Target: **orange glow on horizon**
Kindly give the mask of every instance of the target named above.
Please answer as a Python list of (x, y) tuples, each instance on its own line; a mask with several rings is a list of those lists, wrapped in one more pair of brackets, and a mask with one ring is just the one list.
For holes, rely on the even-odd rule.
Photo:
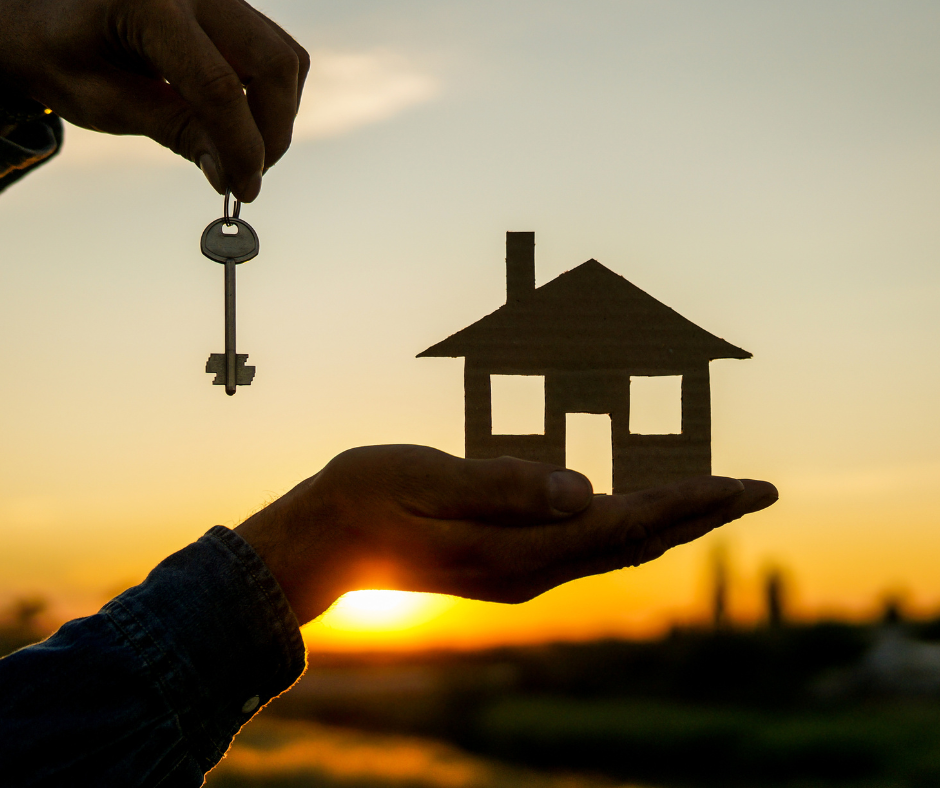
[(414, 628), (430, 622), (454, 606), (456, 600), (439, 595), (376, 589), (351, 592), (341, 597), (336, 603), (319, 621), (321, 625), (336, 632), (357, 633), (395, 633)]

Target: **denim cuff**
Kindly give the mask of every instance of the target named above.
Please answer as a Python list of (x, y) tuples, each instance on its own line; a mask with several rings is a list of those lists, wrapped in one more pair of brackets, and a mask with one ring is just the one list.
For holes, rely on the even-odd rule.
[(237, 731), (264, 705), (298, 681), (306, 666), (306, 652), (295, 615), (277, 582), (255, 551), (235, 532), (217, 525), (194, 543), (161, 562), (141, 585), (130, 589), (102, 609), (136, 649), (170, 708), (174, 710), (191, 754), (206, 772), (224, 755)]
[(53, 157), (61, 149), (63, 133), (61, 120), (56, 115), (46, 115), (40, 118), (16, 123), (6, 135), (0, 138), (0, 192), (26, 174), (35, 167)]

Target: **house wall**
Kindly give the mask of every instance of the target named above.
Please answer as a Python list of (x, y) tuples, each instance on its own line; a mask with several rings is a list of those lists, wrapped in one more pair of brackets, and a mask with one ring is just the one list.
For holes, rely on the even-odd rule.
[[(626, 493), (679, 481), (686, 478), (711, 473), (711, 443), (710, 384), (708, 363), (704, 361), (701, 365), (668, 373), (682, 375), (682, 433), (674, 435), (637, 435), (629, 433), (629, 410), (624, 414), (612, 414), (613, 470), (613, 489), (615, 493)], [(645, 372), (633, 372), (638, 375), (651, 373)]]
[[(617, 370), (504, 369), (465, 359), (465, 457), (483, 459), (506, 455), (565, 466), (566, 456), (566, 413), (610, 414), (612, 430), (613, 493), (626, 493), (674, 482), (688, 477), (711, 473), (711, 435), (709, 370), (707, 361), (695, 366), (669, 369)], [(492, 435), (491, 374), (531, 374), (545, 376), (545, 428), (543, 435)], [(630, 375), (682, 375), (682, 433), (677, 435), (634, 435), (629, 432), (630, 396)]]
[[(519, 369), (503, 370), (490, 365), (474, 364), (471, 359), (466, 359), (464, 372), (465, 384), (465, 457), (479, 459), (494, 458), (507, 455), (529, 460), (553, 463), (564, 466), (565, 460), (565, 419), (563, 411), (559, 416), (557, 409), (550, 407), (550, 385), (546, 375), (546, 402), (545, 429), (543, 435), (492, 435), (492, 407), (490, 375), (495, 374), (520, 375)], [(527, 371), (531, 374), (545, 375), (544, 371)]]

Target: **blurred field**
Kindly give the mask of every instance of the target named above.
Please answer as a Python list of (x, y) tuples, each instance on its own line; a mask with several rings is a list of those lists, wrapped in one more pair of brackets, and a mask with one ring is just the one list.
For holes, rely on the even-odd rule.
[[(837, 622), (788, 623), (771, 604), (766, 623), (745, 629), (718, 618), (711, 627), (677, 629), (659, 640), (560, 643), (465, 652), (311, 653), (305, 677), (246, 726), (226, 758), (208, 777), (211, 788), (509, 788), (912, 788), (940, 787), (940, 618), (910, 619), (892, 602), (879, 620), (862, 623)], [(40, 600), (20, 600), (0, 621), (0, 654), (40, 637), (43, 606)]]
[(262, 714), (245, 727), (226, 757), (207, 777), (208, 788), (633, 788), (639, 786), (592, 777), (563, 774), (554, 775), (501, 764), (465, 753), (450, 745), (414, 737), (388, 735), (324, 726), (308, 722), (281, 720)]
[(723, 707), (693, 707), (661, 702), (585, 701), (549, 697), (509, 701), (489, 708), (480, 724), (487, 752), (547, 767), (558, 764), (568, 768), (589, 768), (610, 774), (653, 775), (673, 786), (785, 786), (791, 788), (834, 786), (858, 788), (924, 788), (940, 785), (940, 707), (933, 703), (869, 704), (833, 712), (770, 713)]
[(421, 737), (384, 734), (261, 715), (244, 728), (228, 755), (207, 778), (209, 788), (640, 788), (639, 782), (617, 780), (616, 773), (662, 775), (654, 784), (674, 788), (701, 786), (785, 786), (789, 788), (925, 788), (940, 785), (940, 707), (923, 704), (879, 705), (837, 713), (811, 715), (762, 713), (649, 702), (589, 701), (545, 697), (510, 700), (490, 706), (480, 722), (481, 743), (490, 756), (478, 756), (450, 744)]
[(309, 672), (294, 690), (276, 701), (266, 713), (349, 728), (437, 739), (494, 762), (539, 770), (542, 775), (561, 770), (672, 788), (926, 788), (940, 785), (940, 621), (901, 622), (895, 610), (884, 621), (860, 625), (835, 622), (736, 629), (678, 630), (659, 641), (609, 641), (498, 649), (486, 652), (352, 655), (311, 655)]

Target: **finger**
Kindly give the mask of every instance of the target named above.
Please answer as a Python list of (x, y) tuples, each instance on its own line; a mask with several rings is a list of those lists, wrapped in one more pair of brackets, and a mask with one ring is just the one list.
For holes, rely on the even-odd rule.
[(779, 500), (779, 493), (775, 485), (769, 482), (761, 480), (741, 479), (742, 484), (744, 484), (746, 495), (739, 500), (739, 507), (745, 507), (740, 516), (767, 508)]
[(512, 524), (524, 524), (568, 517), (586, 508), (591, 502), (593, 491), (589, 480), (581, 474), (552, 465), (507, 457), (485, 460), (466, 460), (429, 448), (416, 447), (400, 457), (407, 458), (396, 475), (397, 495), (404, 508), (412, 513), (425, 517), (450, 520), (479, 520)]
[(294, 52), (297, 57), (299, 67), (297, 81), (296, 103), (295, 112), (299, 111), (304, 85), (310, 69), (310, 57), (307, 51), (281, 27), (243, 0), (239, 1), (253, 13), (258, 15)]
[(778, 495), (776, 488), (768, 482), (752, 480), (740, 480), (744, 489), (739, 493), (729, 496), (709, 511), (705, 509), (699, 514), (662, 523), (657, 527), (649, 529), (647, 537), (636, 554), (625, 565), (638, 565), (655, 559), (672, 547), (692, 541), (719, 527), (749, 514), (766, 508), (776, 502)]
[(211, 155), (201, 152), (213, 150), (211, 135), (190, 107), (175, 90), (162, 80), (115, 70), (81, 100), (87, 124), (97, 130), (115, 134), (130, 134), (146, 136), (185, 158), (196, 161), (215, 190), (224, 194), (224, 186)]
[(692, 541), (722, 525), (771, 505), (777, 500), (777, 488), (766, 482), (715, 477), (702, 477), (666, 487), (624, 496), (597, 496), (590, 509), (571, 522), (573, 528), (582, 527), (585, 533), (577, 542), (581, 546), (580, 557), (573, 555), (571, 536), (556, 536), (559, 569), (568, 579), (644, 563), (659, 557), (672, 547)]
[(719, 477), (702, 477), (669, 486), (627, 495), (595, 496), (589, 508), (566, 522), (536, 526), (489, 534), (501, 542), (500, 555), (509, 556), (515, 574), (508, 583), (501, 585), (502, 593), (518, 593), (523, 600), (574, 579), (639, 564), (657, 557), (673, 546), (696, 538), (741, 514), (728, 506), (749, 506), (749, 501), (741, 503), (747, 487), (738, 480)]
[(724, 523), (771, 504), (777, 493), (770, 484), (714, 477), (708, 477), (631, 495), (595, 496), (589, 508), (568, 520), (513, 529), (467, 522), (466, 540), (452, 553), (445, 577), (433, 575), (429, 581), (420, 577), (411, 590), (436, 590), (468, 598), (507, 603), (523, 603), (557, 586), (576, 579), (643, 563), (659, 556), (673, 546), (693, 540)]
[(264, 163), (264, 140), (253, 118), (239, 77), (195, 19), (182, 9), (161, 16), (160, 23), (145, 28), (143, 40), (144, 53), (159, 71), (190, 105), (193, 113), (209, 133), (214, 149), (194, 152), (196, 162), (205, 154), (214, 155), (224, 180), (239, 200), (249, 202), (256, 198), (261, 189), (261, 175)]
[(654, 532), (665, 525), (695, 517), (712, 510), (715, 506), (744, 491), (744, 484), (738, 479), (715, 476), (704, 476), (687, 479), (677, 483), (649, 489), (622, 496), (612, 496), (614, 502), (629, 509), (634, 528), (643, 532)]
[(197, 17), (200, 24), (246, 87), (248, 106), (264, 141), (265, 151), (264, 168), (269, 167), (279, 159), (290, 145), (294, 120), (297, 113), (298, 82), (300, 69), (299, 57), (294, 48), (287, 43), (268, 20), (245, 3), (224, 2), (217, 8), (211, 3)]

